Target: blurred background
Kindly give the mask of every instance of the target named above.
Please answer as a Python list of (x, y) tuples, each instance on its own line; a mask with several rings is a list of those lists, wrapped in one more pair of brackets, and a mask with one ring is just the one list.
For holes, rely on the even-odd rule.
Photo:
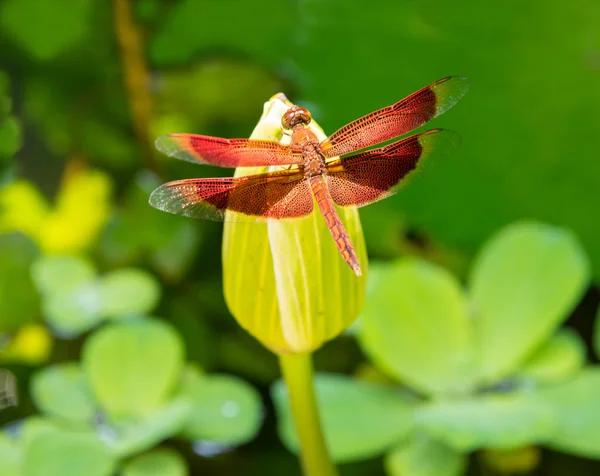
[[(458, 152), (434, 165), (395, 196), (360, 210), (370, 260), (375, 263), (413, 254), (444, 267), (462, 281), (476, 252), (494, 232), (519, 219), (537, 220), (572, 231), (585, 251), (591, 272), (590, 283), (564, 320), (591, 350), (600, 274), (600, 230), (598, 219), (600, 180), (600, 5), (596, 0), (504, 2), (418, 0), (353, 2), (337, 0), (113, 0), (0, 0), (0, 361), (3, 368), (0, 421), (10, 433), (18, 432), (18, 423), (47, 410), (43, 389), (31, 389), (35, 374), (45, 368), (83, 359), (86, 368), (93, 367), (92, 348), (81, 351), (106, 322), (130, 313), (157, 315), (180, 340), (187, 365), (236, 378), (259, 398), (247, 432), (218, 445), (200, 433), (185, 440), (158, 437), (141, 448), (163, 447), (192, 474), (299, 475), (296, 458), (279, 441), (269, 387), (279, 376), (277, 359), (236, 324), (223, 301), (220, 255), (222, 224), (166, 215), (147, 206), (148, 193), (165, 181), (190, 177), (225, 176), (230, 171), (199, 167), (160, 155), (152, 145), (158, 135), (171, 132), (190, 132), (223, 137), (247, 137), (260, 117), (264, 102), (279, 91), (309, 110), (327, 134), (374, 109), (391, 104), (435, 80), (453, 74), (469, 76), (472, 90), (455, 107), (429, 125), (457, 130), (463, 142)], [(465, 471), (471, 474), (591, 475), (600, 473), (598, 460), (544, 448), (525, 468), (485, 466), (474, 452)], [(351, 333), (327, 344), (315, 356), (317, 370), (354, 375), (377, 374)], [(342, 465), (343, 475), (385, 475), (381, 455)], [(12, 455), (9, 443), (3, 442), (0, 454)], [(21, 473), (10, 474), (59, 474), (34, 469)], [(597, 361), (590, 349), (583, 351), (587, 362)]]

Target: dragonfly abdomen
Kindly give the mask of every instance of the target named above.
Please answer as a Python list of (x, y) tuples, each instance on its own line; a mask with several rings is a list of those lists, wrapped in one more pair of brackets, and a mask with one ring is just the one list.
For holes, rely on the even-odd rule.
[(354, 271), (357, 276), (361, 276), (362, 272), (359, 264), (355, 249), (345, 228), (335, 208), (334, 203), (330, 194), (326, 180), (323, 175), (310, 177), (311, 187), (316, 201), (331, 234), (340, 253), (344, 259)]

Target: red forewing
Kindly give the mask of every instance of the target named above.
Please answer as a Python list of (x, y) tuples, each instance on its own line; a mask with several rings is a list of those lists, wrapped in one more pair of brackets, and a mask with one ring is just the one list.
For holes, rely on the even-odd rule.
[(369, 147), (394, 138), (407, 133), (446, 111), (462, 98), (469, 88), (468, 80), (463, 77), (454, 76), (442, 79), (416, 92), (404, 99), (392, 105), (376, 111), (354, 121), (338, 130), (321, 144), (322, 151), (326, 157), (331, 158)]
[(313, 198), (308, 184), (300, 171), (294, 170), (238, 177), (206, 179), (191, 179), (169, 182), (154, 190), (150, 197), (150, 204), (156, 208), (170, 213), (197, 218), (231, 221), (257, 221), (301, 217), (311, 213), (313, 209)]
[(327, 164), (330, 193), (334, 201), (341, 206), (363, 206), (389, 196), (395, 192), (395, 188), (407, 174), (416, 168), (418, 162), (423, 160), (434, 154), (444, 155), (452, 151), (458, 146), (459, 140), (457, 135), (451, 131), (436, 129), (411, 136), (382, 148), (372, 150), (352, 156), (332, 161)]
[(303, 163), (302, 155), (292, 147), (275, 142), (244, 139), (228, 139), (192, 134), (169, 134), (158, 137), (155, 144), (158, 150), (172, 157), (195, 163), (210, 164), (225, 167), (265, 166), (271, 166)]

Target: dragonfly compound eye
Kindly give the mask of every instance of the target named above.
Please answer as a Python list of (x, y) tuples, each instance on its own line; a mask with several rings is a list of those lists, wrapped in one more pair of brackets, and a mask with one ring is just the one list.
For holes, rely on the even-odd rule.
[(282, 120), (282, 126), (286, 129), (292, 129), (295, 125), (300, 124), (308, 125), (311, 121), (311, 116), (308, 110), (297, 106), (293, 106), (283, 115)]

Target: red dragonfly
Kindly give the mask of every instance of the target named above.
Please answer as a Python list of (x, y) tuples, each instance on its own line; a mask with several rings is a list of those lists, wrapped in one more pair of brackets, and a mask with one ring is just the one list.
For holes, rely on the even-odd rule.
[(412, 135), (384, 147), (353, 153), (405, 134), (443, 113), (457, 102), (469, 89), (467, 78), (454, 76), (441, 79), (394, 104), (371, 113), (343, 127), (321, 142), (309, 128), (311, 116), (308, 110), (293, 105), (282, 117), (282, 127), (291, 132), (291, 145), (272, 141), (243, 139), (228, 139), (192, 134), (169, 134), (157, 138), (156, 147), (169, 156), (196, 163), (230, 167), (288, 166), (287, 169), (239, 177), (195, 179), (180, 180), (167, 183), (154, 190), (150, 197), (150, 204), (160, 210), (189, 217), (233, 221), (262, 221), (304, 217), (313, 212), (315, 201), (327, 224), (338, 250), (358, 277), (362, 274), (354, 247), (334, 206), (364, 206), (389, 196), (395, 192), (400, 181), (416, 167), (418, 161), (434, 153), (446, 153), (458, 146), (457, 135), (447, 130), (435, 129)]

